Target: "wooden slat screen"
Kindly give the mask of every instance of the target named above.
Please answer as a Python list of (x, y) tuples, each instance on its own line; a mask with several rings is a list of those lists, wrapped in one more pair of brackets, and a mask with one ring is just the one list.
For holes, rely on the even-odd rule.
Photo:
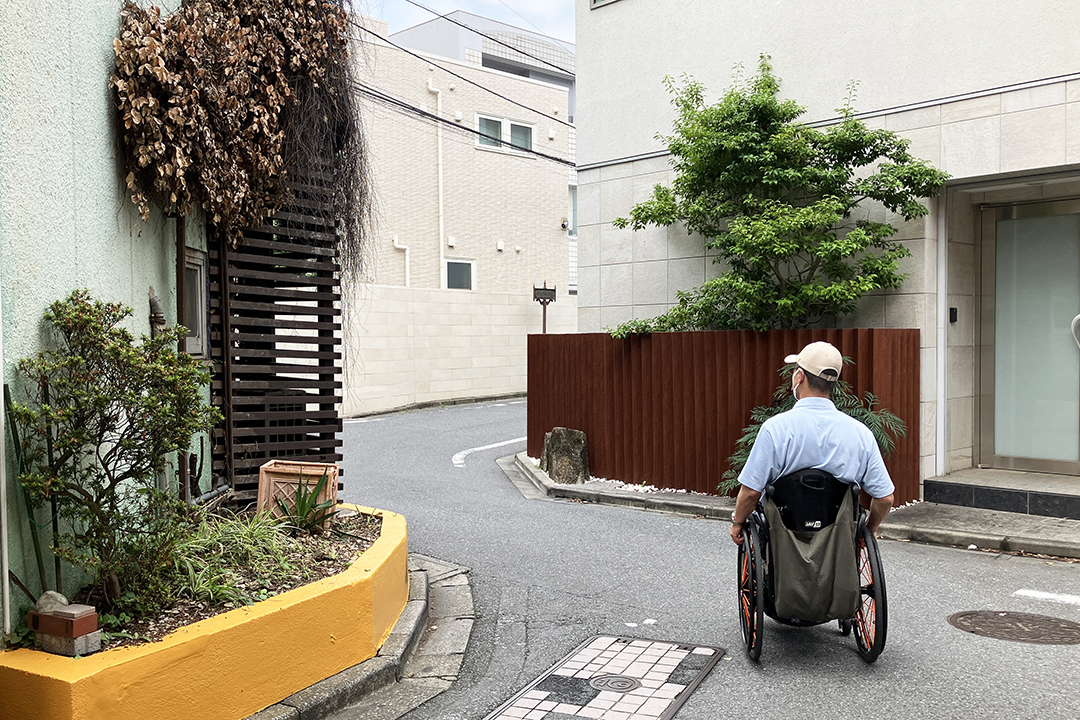
[(272, 215), (264, 225), (245, 231), (243, 242), (235, 249), (220, 241), (211, 243), (211, 340), (213, 367), (212, 396), (226, 418), (212, 438), (214, 474), (227, 479), (241, 504), (256, 497), (259, 467), (272, 457), (321, 462), (340, 462), (342, 424), (336, 408), (341, 401), (341, 331), (340, 291), (333, 222), (325, 218), (318, 186), (296, 184), (297, 196), (290, 206)]
[(897, 487), (897, 504), (919, 499), (920, 375), (920, 331), (912, 329), (802, 330), (659, 333), (618, 340), (606, 334), (530, 335), (528, 347), (528, 454), (539, 458), (546, 432), (557, 425), (585, 431), (588, 440), (590, 467), (593, 476), (714, 494), (753, 406), (771, 403), (784, 357), (816, 339), (831, 342), (856, 363), (845, 367), (842, 377), (860, 393), (869, 391), (907, 423), (908, 432), (886, 463)]

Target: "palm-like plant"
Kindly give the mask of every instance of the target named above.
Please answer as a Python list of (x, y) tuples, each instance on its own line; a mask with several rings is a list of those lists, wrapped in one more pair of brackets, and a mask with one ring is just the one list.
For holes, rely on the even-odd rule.
[[(883, 407), (873, 393), (867, 392), (861, 397), (853, 391), (849, 383), (839, 380), (831, 393), (831, 398), (838, 410), (860, 421), (870, 429), (883, 456), (888, 457), (895, 450), (896, 439), (906, 437), (906, 424), (899, 416)], [(756, 406), (751, 411), (751, 424), (744, 429), (744, 434), (737, 442), (735, 451), (728, 459), (730, 467), (722, 476), (718, 489), (724, 493), (729, 493), (738, 487), (738, 477), (749, 457), (751, 449), (765, 420), (791, 409), (795, 403), (795, 398), (791, 390), (791, 376), (796, 368), (796, 364), (787, 364), (780, 370), (781, 382), (774, 393), (773, 402), (769, 405)], [(854, 364), (850, 358), (844, 357), (845, 364)]]

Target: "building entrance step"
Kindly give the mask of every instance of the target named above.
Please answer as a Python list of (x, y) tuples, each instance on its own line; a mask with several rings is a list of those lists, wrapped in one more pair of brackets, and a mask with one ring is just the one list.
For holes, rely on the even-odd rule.
[(924, 481), (923, 499), (928, 502), (1050, 517), (1080, 519), (1080, 477), (1073, 476), (991, 469), (971, 468)]

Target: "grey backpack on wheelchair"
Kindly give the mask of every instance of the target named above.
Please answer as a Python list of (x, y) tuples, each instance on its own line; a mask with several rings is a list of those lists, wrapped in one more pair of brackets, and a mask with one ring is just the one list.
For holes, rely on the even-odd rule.
[(801, 624), (814, 624), (855, 617), (860, 601), (860, 589), (856, 558), (856, 536), (858, 525), (858, 489), (822, 470), (804, 469), (779, 478), (766, 488), (762, 503), (769, 530), (767, 566), (776, 618), (794, 620)]

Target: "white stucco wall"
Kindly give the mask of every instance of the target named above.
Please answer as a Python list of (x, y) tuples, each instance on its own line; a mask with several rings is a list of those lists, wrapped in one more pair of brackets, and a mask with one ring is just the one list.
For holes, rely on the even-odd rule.
[(823, 0), (814, 3), (695, 0), (622, 0), (590, 9), (590, 0), (577, 0), (576, 19), (579, 103), (575, 117), (580, 131), (579, 163), (584, 166), (662, 149), (653, 134), (670, 130), (673, 114), (661, 78), (688, 73), (703, 82), (715, 100), (732, 84), (734, 65), (743, 63), (746, 75), (754, 71), (760, 53), (771, 54), (776, 75), (782, 79), (782, 94), (807, 106), (807, 122), (834, 117), (850, 80), (860, 82), (855, 110), (865, 112), (1074, 73), (1080, 68), (1080, 44), (1075, 41), (1080, 8), (1073, 0), (1026, 0), (1022, 4), (1000, 0), (959, 0), (947, 4), (930, 0), (848, 2)]
[[(0, 254), (0, 287), (3, 309), (3, 381), (13, 383), (15, 362), (40, 350), (44, 308), (77, 288), (86, 287), (97, 298), (124, 302), (135, 309), (128, 326), (138, 334), (149, 331), (147, 290), (152, 284), (166, 305), (169, 322), (175, 322), (175, 225), (155, 211), (149, 223), (143, 223), (125, 193), (114, 123), (114, 108), (107, 83), (113, 66), (112, 42), (119, 29), (121, 5), (110, 0), (84, 0), (80, 2), (0, 3)], [(12, 569), (35, 590), (37, 585), (21, 491), (17, 492), (9, 442), (8, 508), (12, 525)], [(190, 246), (205, 247), (198, 222), (188, 221)]]

